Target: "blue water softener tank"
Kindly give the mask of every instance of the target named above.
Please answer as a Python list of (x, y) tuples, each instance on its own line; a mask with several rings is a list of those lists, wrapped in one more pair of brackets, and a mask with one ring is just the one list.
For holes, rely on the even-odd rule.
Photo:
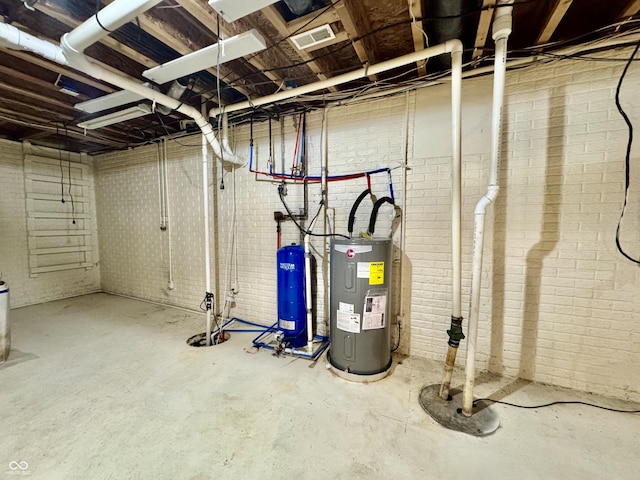
[(295, 348), (304, 346), (307, 341), (305, 291), (305, 258), (304, 247), (300, 245), (289, 245), (277, 250), (277, 286), (278, 308), (278, 329), (284, 332), (284, 342)]

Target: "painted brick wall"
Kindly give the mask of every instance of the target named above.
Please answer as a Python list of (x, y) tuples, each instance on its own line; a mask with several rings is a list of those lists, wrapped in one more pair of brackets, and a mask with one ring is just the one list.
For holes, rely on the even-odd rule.
[[(640, 348), (639, 306), (640, 270), (615, 251), (614, 234), (623, 198), (623, 161), (627, 129), (614, 108), (613, 95), (623, 64), (566, 61), (510, 72), (507, 81), (500, 197), (488, 215), (481, 303), (478, 367), (535, 380), (629, 398), (640, 399)], [(308, 114), (309, 174), (319, 176), (322, 151), (328, 151), (328, 173), (334, 175), (391, 166), (396, 198), (406, 217), (405, 250), (396, 252), (395, 272), (399, 274), (400, 258), (405, 279), (401, 351), (442, 361), (451, 309), (450, 185), (451, 181), (449, 87), (444, 85), (415, 93)], [(169, 142), (169, 157), (175, 289), (168, 291), (168, 234), (159, 230), (156, 146), (102, 156), (98, 160), (98, 216), (101, 242), (102, 286), (106, 290), (197, 310), (204, 293), (200, 153), (198, 136), (179, 140), (192, 148)], [(210, 182), (211, 203), (215, 216), (211, 229), (214, 270), (213, 284), (219, 309), (229, 288), (239, 290), (230, 314), (267, 324), (276, 320), (275, 277), (276, 232), (273, 211), (284, 211), (277, 194), (277, 183), (248, 172), (247, 166), (222, 172), (216, 162)], [(474, 79), (464, 81), (463, 157), (463, 316), (468, 316), (474, 205), (486, 189), (489, 154), (491, 79)], [(366, 186), (364, 179), (329, 184), (329, 229), (344, 233), (351, 203)], [(273, 122), (272, 164), (279, 171), (283, 155), (287, 165), (291, 164), (297, 119), (288, 116), (284, 121), (285, 141), (281, 142), (281, 123)], [(638, 257), (638, 187), (630, 196), (630, 208), (622, 237), (632, 254)], [(313, 238), (318, 260), (320, 322), (324, 320), (328, 269), (325, 239)], [(268, 169), (269, 147), (267, 122), (254, 125), (254, 168)], [(640, 118), (640, 102), (634, 95), (640, 76), (631, 70), (622, 96), (632, 119)], [(249, 126), (232, 129), (232, 142), (239, 155), (249, 158)], [(302, 187), (289, 185), (286, 201), (296, 213), (302, 206)], [(283, 223), (283, 243), (300, 242), (300, 236), (291, 222)], [(393, 211), (382, 210), (377, 232), (390, 232)], [(314, 214), (320, 198), (320, 185), (309, 186), (309, 210)], [(364, 202), (355, 231), (365, 230), (371, 206)], [(402, 169), (405, 147), (408, 155), (406, 202), (403, 206)], [(387, 192), (387, 179), (375, 177), (372, 184), (378, 197)], [(400, 228), (393, 236), (397, 251), (401, 243)], [(463, 341), (458, 363), (463, 364), (466, 345)], [(322, 132), (323, 114), (327, 116), (327, 132)], [(237, 257), (231, 255), (234, 235)], [(399, 289), (399, 275), (395, 275), (396, 295)], [(399, 314), (400, 302), (395, 302), (394, 312)]]
[[(640, 282), (640, 269), (616, 252), (615, 232), (623, 201), (624, 164), (627, 130), (614, 104), (615, 88), (624, 63), (562, 62), (508, 73), (500, 176), (501, 194), (488, 217), (481, 305), (478, 364), (493, 371), (575, 388), (637, 399), (640, 391), (640, 369), (635, 361), (640, 353), (638, 318)], [(449, 158), (427, 156), (426, 142), (441, 156), (447, 148), (436, 143), (442, 128), (416, 139), (415, 151), (422, 155), (411, 159), (412, 170), (408, 187), (407, 254), (413, 265), (411, 353), (437, 359), (444, 357), (446, 336), (444, 332), (449, 309), (450, 275), (448, 245), (448, 197), (442, 196), (449, 180)], [(491, 80), (465, 81), (464, 101), (463, 238), (463, 316), (468, 317), (471, 243), (474, 204), (483, 194), (487, 179), (489, 145), (482, 124), (487, 126), (491, 97)], [(636, 165), (628, 212), (622, 229), (623, 243), (634, 257), (640, 256), (638, 173), (638, 148), (634, 148), (631, 163)], [(436, 124), (445, 118), (448, 98), (445, 86), (418, 92), (416, 123)], [(637, 91), (640, 75), (632, 70), (626, 79), (621, 101), (636, 124), (640, 116), (640, 103), (633, 92)], [(463, 341), (458, 363), (463, 365), (465, 350)]]
[[(0, 140), (0, 191), (2, 195), (0, 202), (0, 272), (10, 288), (12, 308), (91, 293), (100, 290), (100, 276), (97, 264), (97, 233), (95, 227), (95, 200), (91, 202), (93, 241), (95, 267), (91, 269), (79, 269), (60, 272), (42, 273), (32, 278), (29, 273), (29, 256), (22, 143)], [(93, 197), (93, 184), (88, 188)], [(90, 168), (90, 182), (94, 181)], [(65, 152), (64, 159), (68, 158)]]

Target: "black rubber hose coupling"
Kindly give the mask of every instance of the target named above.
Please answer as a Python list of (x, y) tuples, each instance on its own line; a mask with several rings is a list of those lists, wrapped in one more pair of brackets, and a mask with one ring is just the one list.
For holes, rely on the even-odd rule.
[(454, 348), (458, 348), (461, 340), (465, 338), (462, 328), (463, 317), (455, 317), (451, 316), (451, 326), (447, 333), (449, 335), (449, 339), (448, 344)]

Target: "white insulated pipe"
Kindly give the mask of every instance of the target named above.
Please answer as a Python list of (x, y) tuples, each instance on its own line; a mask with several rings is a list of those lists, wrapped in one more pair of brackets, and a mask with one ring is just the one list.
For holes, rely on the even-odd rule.
[(166, 218), (165, 223), (168, 240), (168, 251), (169, 273), (168, 289), (173, 291), (174, 287), (173, 269), (172, 256), (172, 226), (171, 224), (172, 220), (170, 210), (170, 191), (169, 186), (168, 163), (168, 155), (167, 140), (165, 137), (162, 142), (163, 144), (163, 155), (165, 190), (165, 208)]
[(36, 53), (50, 60), (62, 65), (68, 65), (67, 60), (61, 47), (46, 40), (44, 40), (22, 31), (11, 25), (0, 22), (0, 45), (9, 49), (22, 50)]
[(216, 117), (224, 112), (228, 113), (282, 101), (319, 90), (325, 89), (365, 77), (382, 73), (389, 70), (417, 62), (446, 53), (460, 52), (464, 49), (460, 40), (454, 39), (438, 45), (382, 62), (350, 72), (289, 90), (279, 92), (259, 98), (237, 103), (220, 108), (213, 108), (209, 113), (209, 117)]
[(83, 52), (86, 48), (102, 39), (110, 33), (156, 5), (162, 2), (162, 0), (115, 0), (70, 32), (64, 35), (62, 39), (62, 46), (66, 50), (70, 47), (79, 53)]
[[(203, 213), (205, 249), (205, 290), (207, 296), (211, 291), (211, 273), (210, 266), (211, 262), (210, 253), (209, 213), (208, 174), (208, 141), (203, 133), (202, 140), (202, 161)], [(206, 345), (211, 346), (212, 320), (212, 310), (214, 306), (212, 301), (211, 309), (207, 307), (206, 314)], [(221, 340), (223, 337), (223, 332), (219, 331)]]
[(307, 349), (309, 353), (312, 353), (313, 347), (313, 329), (312, 288), (311, 281), (312, 277), (311, 272), (311, 259), (310, 238), (310, 234), (306, 233), (304, 237), (305, 272), (305, 289), (306, 317), (307, 339)]
[[(507, 41), (512, 29), (512, 7), (497, 8), (493, 26), (493, 37), (496, 46), (495, 51), (492, 120), (491, 159), (489, 177), (489, 185), (486, 194), (478, 201), (475, 210), (471, 296), (468, 323), (467, 348), (462, 413), (466, 416), (471, 416), (473, 412), (473, 391), (475, 379), (475, 362), (478, 328), (484, 237), (485, 217), (488, 206), (494, 202), (499, 192), (498, 182), (500, 153), (502, 114), (504, 102), (504, 91), (506, 71)], [(506, 5), (510, 4), (512, 0), (504, 1), (500, 4)]]

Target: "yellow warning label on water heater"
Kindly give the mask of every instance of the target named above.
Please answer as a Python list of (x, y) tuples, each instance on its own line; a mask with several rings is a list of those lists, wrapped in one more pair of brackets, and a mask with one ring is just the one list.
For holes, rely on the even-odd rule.
[(370, 262), (369, 275), (369, 285), (380, 285), (384, 284), (384, 262)]

